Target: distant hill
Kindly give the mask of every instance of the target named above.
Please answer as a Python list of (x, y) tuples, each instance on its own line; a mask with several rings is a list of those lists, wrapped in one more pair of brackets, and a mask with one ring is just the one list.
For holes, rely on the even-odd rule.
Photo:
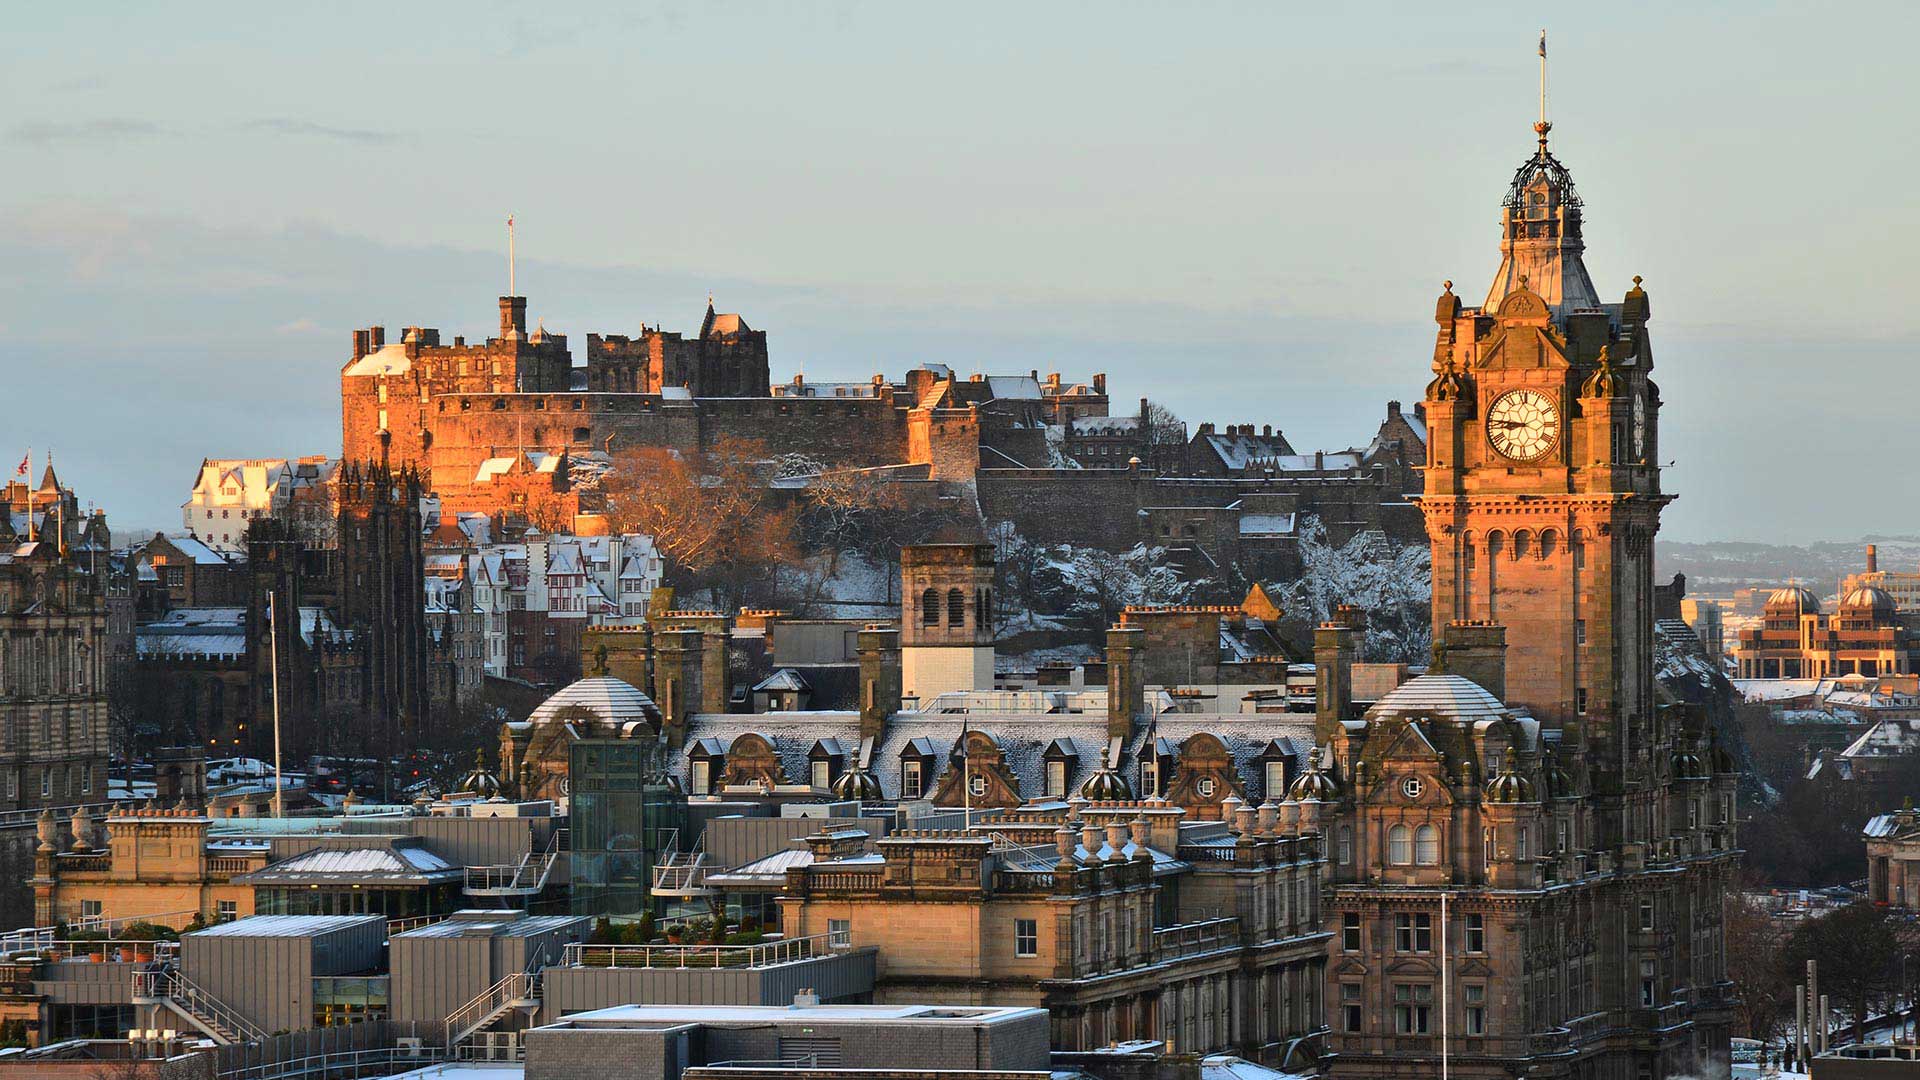
[(1824, 542), (1807, 545), (1778, 545), (1737, 541), (1690, 543), (1661, 541), (1656, 544), (1657, 579), (1664, 582), (1677, 572), (1686, 574), (1690, 594), (1722, 594), (1738, 588), (1774, 586), (1793, 578), (1823, 596), (1835, 593), (1843, 576), (1864, 569), (1866, 544), (1877, 545), (1879, 567), (1884, 570), (1920, 571), (1920, 536), (1900, 536), (1868, 536), (1856, 541)]

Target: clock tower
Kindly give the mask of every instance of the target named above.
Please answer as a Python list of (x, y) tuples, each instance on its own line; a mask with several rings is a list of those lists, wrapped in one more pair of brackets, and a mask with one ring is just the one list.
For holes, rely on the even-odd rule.
[(1479, 621), (1506, 626), (1505, 700), (1561, 733), (1572, 762), (1585, 761), (1587, 790), (1599, 799), (1610, 840), (1646, 837), (1655, 811), (1640, 796), (1650, 779), (1649, 750), (1656, 742), (1652, 657), (1653, 541), (1663, 504), (1657, 456), (1658, 391), (1651, 380), (1650, 305), (1638, 277), (1620, 303), (1602, 303), (1583, 264), (1582, 205), (1568, 171), (1548, 149), (1549, 123), (1536, 124), (1537, 148), (1515, 173), (1502, 205), (1501, 265), (1482, 305), (1465, 307), (1448, 282), (1435, 312), (1438, 331), (1425, 407), (1431, 435), (1422, 506), (1431, 545), (1435, 641), (1452, 622)]

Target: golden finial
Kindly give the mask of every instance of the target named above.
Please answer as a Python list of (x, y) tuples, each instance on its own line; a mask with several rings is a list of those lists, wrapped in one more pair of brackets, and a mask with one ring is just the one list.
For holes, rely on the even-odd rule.
[(1443, 281), (1443, 289), (1448, 292), (1451, 292), (1453, 283), (1450, 279)]

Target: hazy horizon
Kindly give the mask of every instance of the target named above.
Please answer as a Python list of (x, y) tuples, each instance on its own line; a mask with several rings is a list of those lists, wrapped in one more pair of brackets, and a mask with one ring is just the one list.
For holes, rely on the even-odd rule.
[[(707, 295), (768, 333), (774, 379), (857, 380), (931, 361), (970, 371), (1108, 373), (1116, 412), (1147, 395), (1195, 423), (1273, 423), (1301, 450), (1365, 445), (1390, 399), (1417, 402), (1427, 381), (1440, 281), (1477, 303), (1497, 262), (1497, 200), (1533, 144), (1538, 6), (1479, 4), (1298, 11), (1243, 6), (728, 4), (642, 10), (613, 5), (552, 14), (509, 5), (341, 5), (318, 12), (214, 4), (184, 12), (115, 5), (16, 12), (5, 44), (3, 139), (11, 151), (0, 314), (1, 456), (54, 448), (62, 478), (121, 527), (174, 529), (200, 458), (339, 453), (338, 373), (356, 326), (417, 324), (484, 337), (505, 287), (504, 216), (514, 213), (529, 313), (582, 350), (587, 331), (695, 330)], [(1920, 533), (1920, 483), (1905, 471), (1920, 327), (1904, 240), (1920, 223), (1916, 144), (1889, 127), (1910, 87), (1901, 44), (1918, 25), (1911, 9), (1881, 4), (1846, 20), (1780, 6), (1684, 10), (1631, 4), (1551, 14), (1553, 146), (1585, 198), (1589, 270), (1609, 302), (1643, 274), (1650, 294), (1670, 506), (1663, 540), (1801, 543)]]

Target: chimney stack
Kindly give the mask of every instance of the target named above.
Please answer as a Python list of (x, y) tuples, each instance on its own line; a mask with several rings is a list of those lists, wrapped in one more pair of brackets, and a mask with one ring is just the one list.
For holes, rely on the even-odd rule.
[(1865, 550), (1866, 572), (1871, 573), (1877, 572), (1877, 545), (1873, 544), (1867, 544)]
[(1107, 668), (1109, 697), (1108, 714), (1109, 738), (1125, 738), (1131, 734), (1134, 718), (1144, 710), (1144, 692), (1143, 671), (1140, 663), (1146, 632), (1138, 627), (1116, 626), (1109, 629), (1107, 635)]
[(900, 710), (902, 695), (902, 673), (899, 629), (876, 625), (862, 630), (856, 635), (860, 673), (860, 708), (862, 737), (878, 739), (882, 736), (888, 719)]
[(1505, 627), (1495, 623), (1471, 621), (1453, 621), (1443, 629), (1442, 648), (1446, 673), (1462, 676), (1474, 682), (1504, 703), (1506, 692), (1505, 655), (1507, 647)]
[(1359, 609), (1351, 605), (1338, 605), (1332, 619), (1316, 628), (1314, 636), (1314, 658), (1317, 684), (1316, 743), (1329, 744), (1349, 711), (1352, 700), (1352, 671), (1359, 633)]

